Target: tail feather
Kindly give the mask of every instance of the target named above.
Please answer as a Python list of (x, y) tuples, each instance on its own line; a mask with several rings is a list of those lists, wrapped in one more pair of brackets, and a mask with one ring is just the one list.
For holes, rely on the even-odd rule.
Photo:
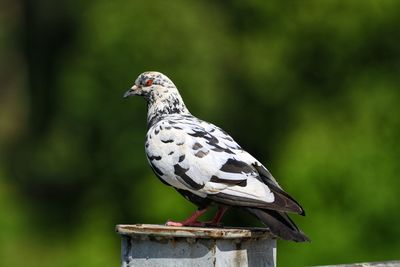
[(291, 240), (297, 242), (305, 242), (310, 240), (295, 224), (289, 217), (286, 213), (277, 211), (271, 210), (252, 208), (246, 208), (246, 210), (258, 218), (262, 222), (269, 227), (272, 233), (281, 238), (287, 240)]

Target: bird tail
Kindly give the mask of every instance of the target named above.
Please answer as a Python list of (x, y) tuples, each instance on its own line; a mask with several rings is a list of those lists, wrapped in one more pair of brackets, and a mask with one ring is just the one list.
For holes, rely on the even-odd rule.
[(305, 242), (310, 240), (295, 224), (289, 217), (286, 213), (273, 210), (262, 209), (252, 208), (246, 208), (246, 210), (255, 216), (267, 226), (269, 227), (271, 232), (275, 235), (283, 239), (298, 242)]

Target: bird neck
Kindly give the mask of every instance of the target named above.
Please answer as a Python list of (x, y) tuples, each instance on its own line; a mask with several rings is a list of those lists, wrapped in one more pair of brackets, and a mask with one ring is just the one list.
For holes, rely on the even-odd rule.
[(172, 93), (163, 96), (153, 97), (149, 97), (147, 100), (148, 109), (147, 122), (149, 128), (157, 122), (164, 118), (174, 114), (191, 115), (189, 111), (186, 107), (181, 97), (178, 93)]

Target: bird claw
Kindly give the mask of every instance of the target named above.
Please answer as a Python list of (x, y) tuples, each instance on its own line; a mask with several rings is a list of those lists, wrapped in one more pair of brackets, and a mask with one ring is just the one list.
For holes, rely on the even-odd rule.
[(165, 224), (167, 226), (175, 226), (179, 227), (180, 226), (185, 226), (180, 222), (176, 222), (168, 220)]
[(222, 223), (218, 223), (211, 221), (207, 222), (195, 221), (187, 221), (177, 222), (169, 220), (165, 223), (166, 226), (181, 227), (186, 227), (184, 226), (193, 227), (214, 227), (219, 228), (223, 227), (223, 225)]
[(187, 226), (190, 227), (203, 227), (207, 226), (206, 223), (198, 221), (187, 221), (177, 222), (169, 220), (165, 223), (166, 226), (181, 227)]

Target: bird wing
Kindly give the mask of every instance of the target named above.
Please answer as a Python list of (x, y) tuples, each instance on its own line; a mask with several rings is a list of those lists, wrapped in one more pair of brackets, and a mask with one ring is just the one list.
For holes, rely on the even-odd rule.
[(281, 189), (267, 169), (253, 157), (239, 146), (230, 136), (217, 126), (190, 116), (181, 116), (176, 118), (170, 117), (155, 124), (149, 130), (146, 145), (146, 150), (149, 161), (158, 176), (166, 183), (180, 189), (189, 191), (201, 197), (207, 197), (219, 203), (236, 206), (264, 208), (293, 212), (302, 213), (302, 208), (289, 196)]

